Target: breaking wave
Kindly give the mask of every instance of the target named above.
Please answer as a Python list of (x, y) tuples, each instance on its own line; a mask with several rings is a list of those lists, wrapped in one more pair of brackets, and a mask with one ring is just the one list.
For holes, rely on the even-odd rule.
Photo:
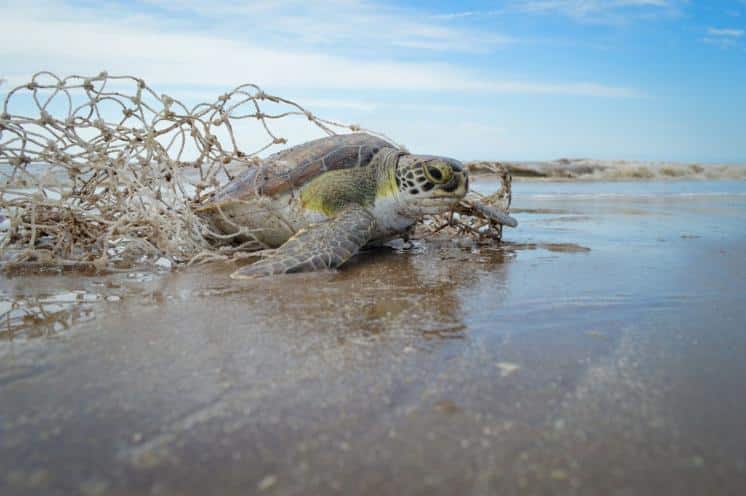
[(480, 161), (467, 163), (469, 170), (474, 174), (489, 173), (490, 167), (499, 164), (508, 168), (514, 178), (525, 180), (572, 180), (595, 181), (638, 181), (679, 179), (692, 180), (746, 180), (746, 165), (717, 165), (687, 164), (660, 162), (604, 161), (585, 159), (561, 159), (556, 161), (540, 162), (496, 162)]

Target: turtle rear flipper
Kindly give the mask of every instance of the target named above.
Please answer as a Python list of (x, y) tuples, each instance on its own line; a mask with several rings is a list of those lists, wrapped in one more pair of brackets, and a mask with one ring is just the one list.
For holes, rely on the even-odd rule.
[(269, 275), (337, 268), (354, 255), (370, 240), (375, 227), (375, 218), (361, 206), (354, 205), (344, 209), (333, 219), (301, 230), (269, 255), (256, 263), (246, 266), (230, 275), (235, 279), (250, 279)]

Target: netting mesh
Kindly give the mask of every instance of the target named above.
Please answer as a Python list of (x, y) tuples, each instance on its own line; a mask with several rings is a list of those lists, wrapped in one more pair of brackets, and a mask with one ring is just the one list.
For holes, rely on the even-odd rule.
[[(277, 122), (299, 117), (325, 135), (362, 130), (358, 127), (319, 118), (295, 102), (266, 93), (254, 84), (244, 84), (210, 102), (189, 107), (175, 98), (154, 92), (141, 78), (100, 74), (94, 77), (72, 76), (61, 78), (49, 72), (39, 72), (26, 84), (9, 90), (4, 98), (0, 122), (0, 215), (1, 229), (0, 254), (4, 270), (53, 268), (101, 271), (143, 265), (173, 266), (191, 262), (239, 257), (244, 250), (209, 235), (203, 222), (193, 214), (193, 208), (203, 203), (210, 194), (245, 168), (261, 165), (261, 154), (288, 141), (272, 129)], [(452, 215), (429, 221), (425, 233), (453, 229), (457, 233), (500, 239), (501, 229), (470, 211), (466, 201), (461, 212), (474, 215), (468, 221)], [(488, 200), (506, 210), (511, 199), (508, 171), (502, 171), (504, 188)], [(251, 131), (243, 129), (249, 121), (255, 125)]]

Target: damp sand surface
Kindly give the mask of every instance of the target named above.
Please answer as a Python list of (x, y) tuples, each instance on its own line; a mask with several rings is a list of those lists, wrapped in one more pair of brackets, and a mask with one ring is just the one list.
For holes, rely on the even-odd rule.
[[(363, 254), (342, 271), (237, 283), (228, 278), (233, 266), (213, 265), (174, 272), (136, 272), (99, 276), (17, 276), (0, 279), (0, 495), (37, 495), (458, 494), (746, 494), (746, 183), (700, 182), (632, 185), (553, 183), (515, 183), (514, 205), (520, 228), (507, 231), (504, 245), (475, 247), (442, 239), (423, 241), (409, 251), (381, 250)], [(493, 185), (482, 180), (476, 186), (487, 192)]]

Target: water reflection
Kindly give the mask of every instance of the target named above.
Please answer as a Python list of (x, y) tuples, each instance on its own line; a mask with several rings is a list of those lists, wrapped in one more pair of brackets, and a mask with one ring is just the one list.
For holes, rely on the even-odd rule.
[(54, 294), (11, 298), (7, 297), (0, 298), (0, 341), (11, 341), (21, 339), (31, 339), (43, 337), (53, 337), (67, 330), (76, 323), (86, 321), (92, 317), (93, 308), (90, 303), (99, 300), (101, 296), (81, 291), (76, 292), (63, 292)]
[[(460, 290), (471, 286), (512, 256), (505, 250), (463, 248), (443, 238), (420, 243), (415, 250), (402, 252), (386, 248), (371, 250), (360, 255), (340, 272), (292, 275), (239, 284), (225, 276), (232, 267), (217, 265), (188, 269), (172, 274), (142, 273), (138, 272), (92, 277), (73, 274), (6, 278), (0, 288), (0, 341), (54, 336), (97, 316), (103, 321), (126, 310), (137, 314), (155, 305), (163, 316), (185, 311), (169, 305), (187, 302), (219, 309), (227, 302), (243, 301), (244, 306), (234, 317), (253, 329), (271, 329), (274, 333), (293, 329), (300, 334), (313, 331), (334, 334), (341, 342), (379, 339), (383, 337), (407, 339), (462, 338), (465, 330)], [(500, 270), (495, 272), (502, 279), (507, 272)], [(495, 280), (491, 284), (501, 286), (505, 280)], [(220, 327), (219, 318), (211, 327)]]
[[(411, 252), (399, 252), (385, 248), (362, 253), (340, 272), (291, 275), (256, 281), (234, 281), (224, 277), (229, 268), (214, 270), (208, 275), (205, 268), (180, 274), (162, 281), (161, 291), (170, 294), (188, 295), (182, 298), (201, 298), (199, 305), (209, 302), (210, 307), (241, 303), (239, 313), (232, 316), (232, 325), (240, 325), (247, 332), (270, 333), (290, 339), (301, 339), (306, 344), (311, 333), (320, 339), (333, 337), (337, 344), (392, 341), (401, 349), (435, 338), (464, 338), (466, 331), (463, 307), (463, 290), (473, 286), (486, 277), (492, 278), (491, 287), (505, 286), (507, 271), (499, 267), (512, 258), (510, 252), (464, 249), (448, 240), (430, 240)], [(217, 321), (206, 332), (215, 340), (215, 328), (222, 325)]]
[[(61, 342), (56, 351), (80, 358), (73, 369), (45, 375), (46, 362), (23, 360), (4, 386), (6, 392), (13, 388), (54, 389), (60, 393), (44, 397), (41, 413), (34, 423), (47, 424), (46, 411), (77, 420), (64, 428), (65, 438), (85, 438), (84, 429), (108, 433), (97, 440), (117, 439), (118, 450), (97, 455), (111, 464), (123, 463), (137, 471), (186, 462), (180, 444), (189, 440), (190, 449), (207, 449), (213, 442), (201, 436), (217, 426), (223, 432), (240, 432), (251, 439), (235, 444), (244, 450), (263, 442), (277, 454), (298, 443), (297, 435), (268, 428), (253, 430), (257, 418), (266, 423), (278, 418), (291, 425), (334, 432), (338, 424), (323, 414), (330, 409), (354, 419), (376, 418), (395, 405), (407, 405), (402, 396), (409, 382), (437, 375), (444, 347), (463, 349), (470, 337), (465, 323), (464, 292), (475, 285), (504, 286), (506, 254), (499, 252), (476, 252), (443, 240), (424, 243), (418, 250), (404, 253), (383, 249), (363, 254), (341, 272), (293, 275), (258, 281), (236, 282), (227, 276), (236, 267), (216, 265), (198, 267), (161, 277), (135, 279), (122, 274), (96, 278), (65, 276), (28, 278), (23, 287), (5, 282), (9, 305), (23, 303), (26, 319), (13, 317), (12, 322), (25, 322), (23, 332), (27, 338), (45, 335), (43, 330), (64, 322), (57, 332), (75, 328), (78, 339)], [(34, 426), (12, 423), (23, 413), (22, 403), (8, 413), (16, 444), (32, 443)], [(64, 448), (67, 461), (58, 465), (60, 471), (73, 468), (89, 451)], [(30, 297), (43, 288), (46, 296)], [(79, 288), (64, 294), (63, 287)], [(112, 414), (123, 422), (111, 423)], [(85, 405), (85, 412), (77, 411), (77, 405)], [(367, 391), (376, 399), (365, 400)], [(15, 327), (14, 340), (22, 330)]]

